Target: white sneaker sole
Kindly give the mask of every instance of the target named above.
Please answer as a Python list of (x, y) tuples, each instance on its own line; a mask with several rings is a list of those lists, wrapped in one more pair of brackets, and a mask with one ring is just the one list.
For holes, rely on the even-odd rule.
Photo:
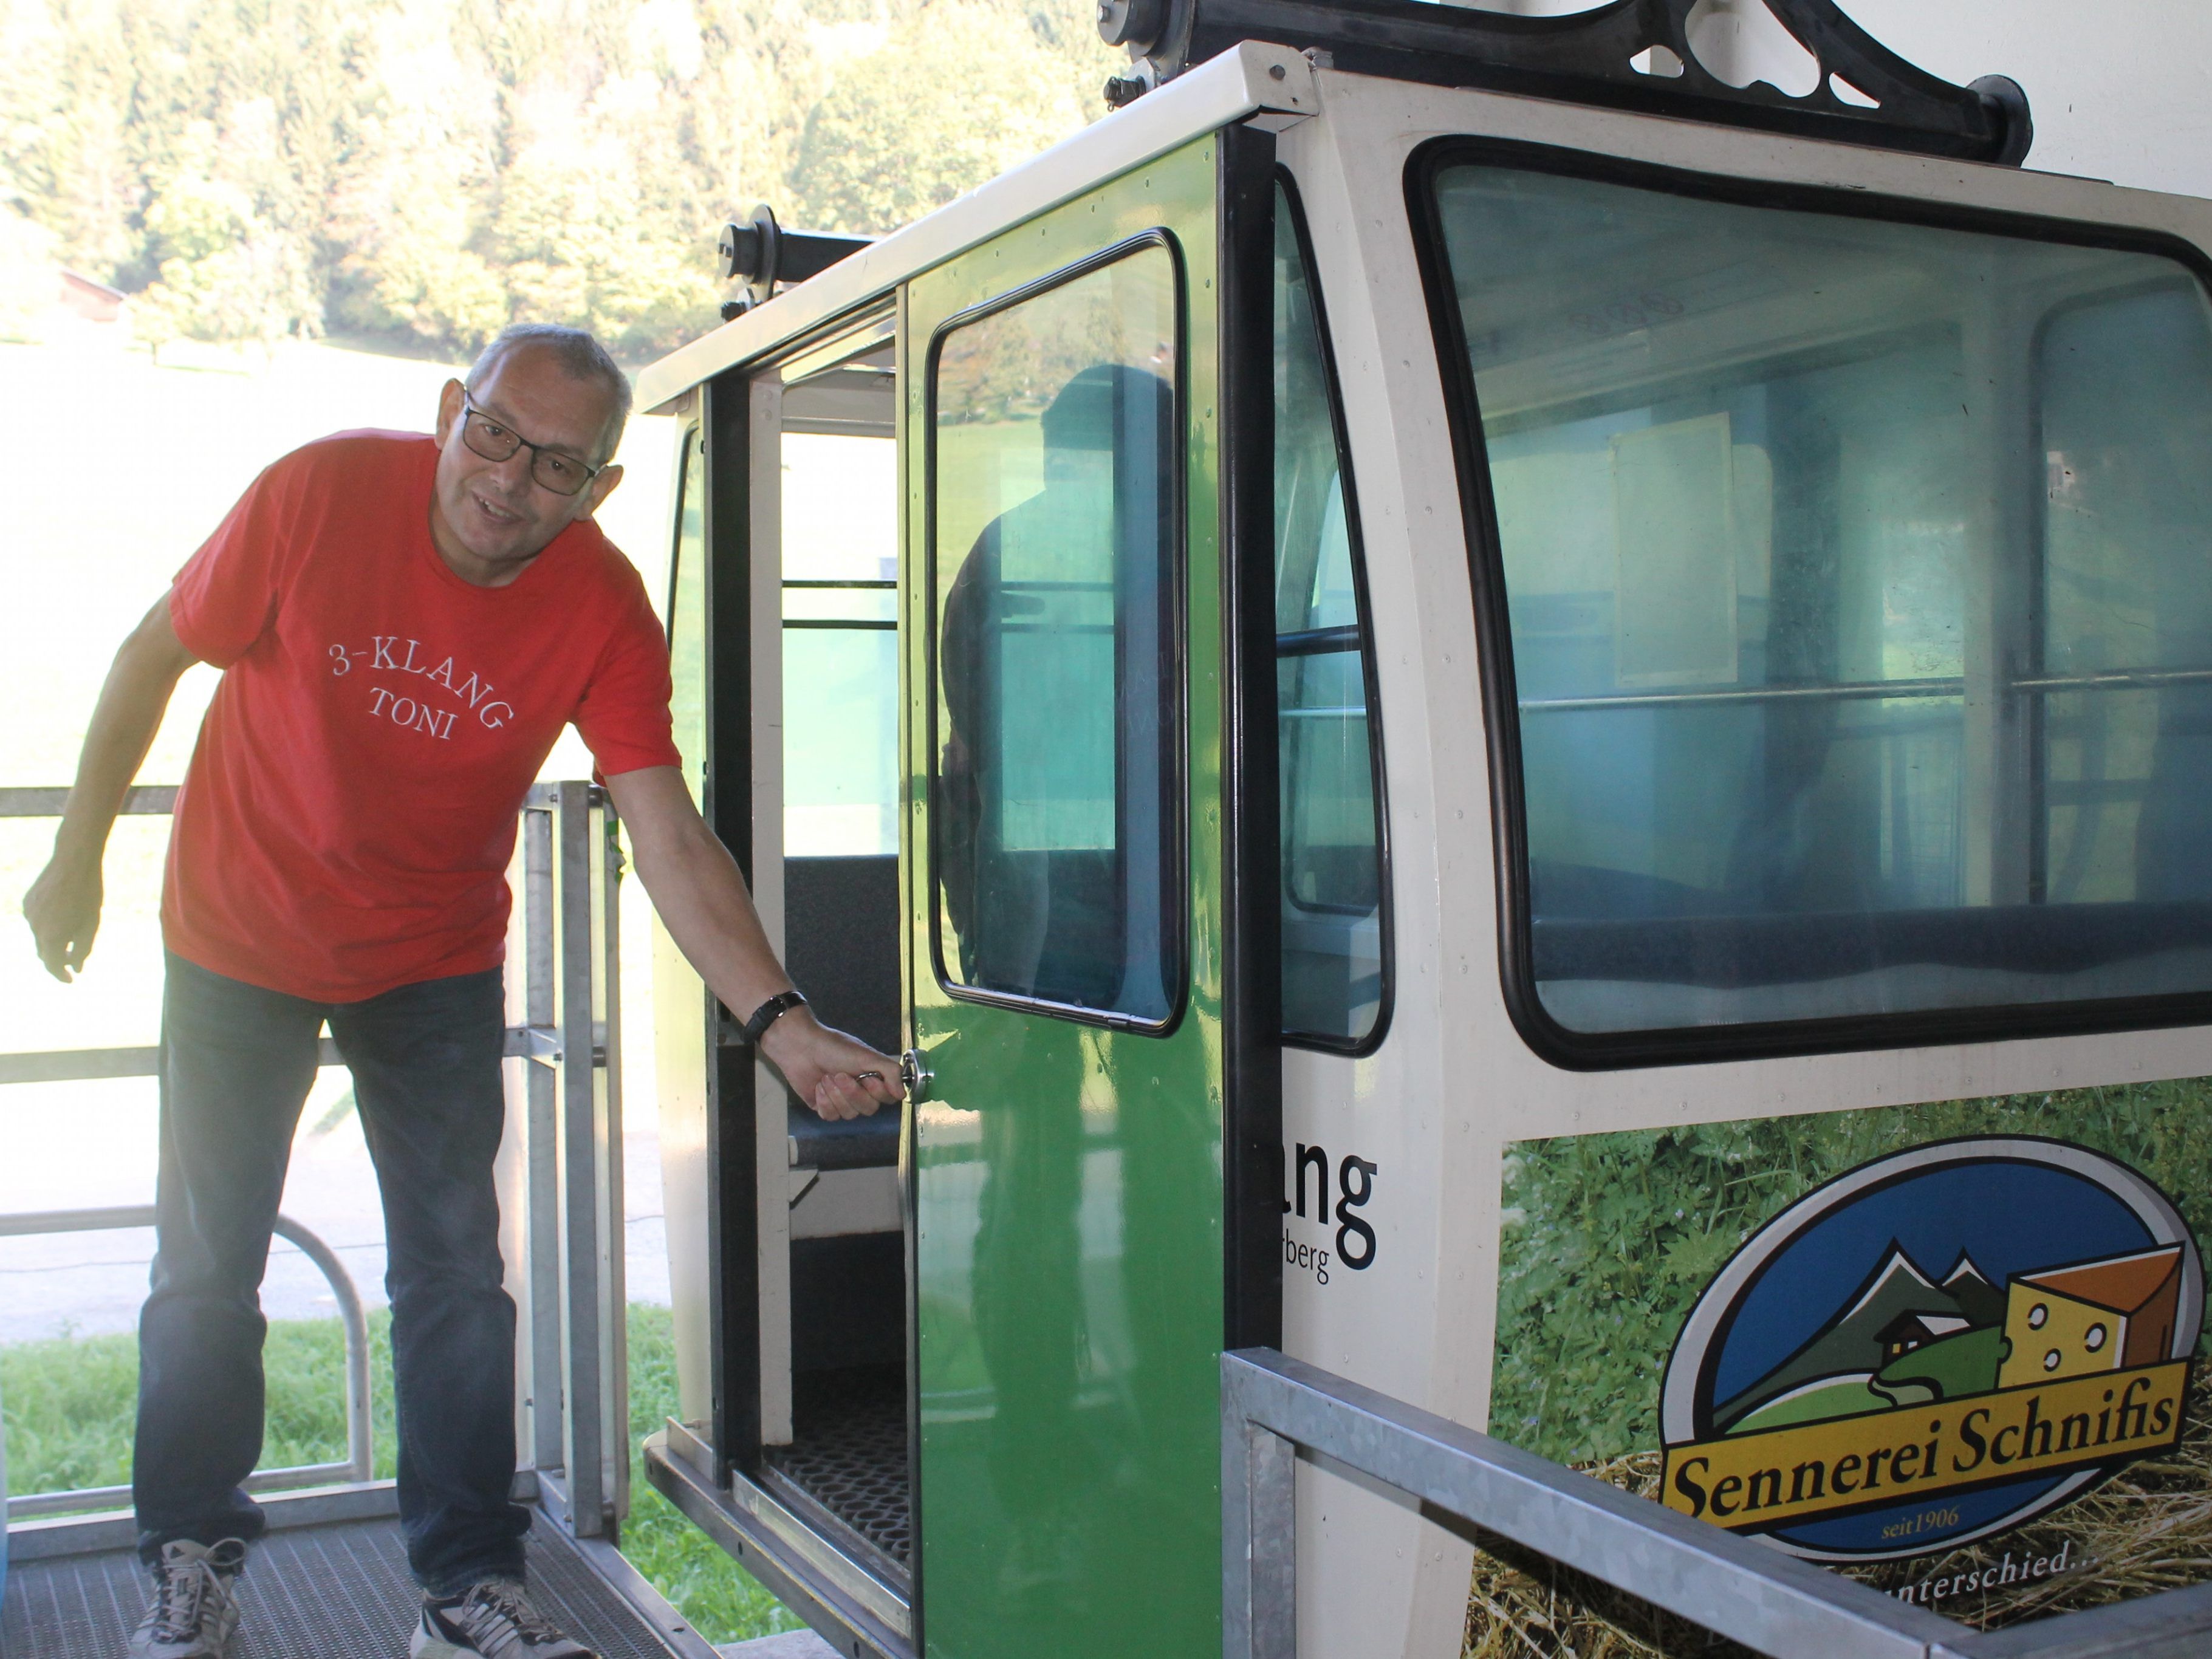
[[(210, 1659), (226, 1659), (231, 1653), (240, 1620), (239, 1610), (234, 1606), (218, 1622), (218, 1628), (212, 1634), (212, 1646), (204, 1644), (194, 1650), (195, 1654), (210, 1656)], [(158, 1650), (152, 1644), (143, 1642), (135, 1633), (126, 1650), (127, 1659), (140, 1659)], [(175, 1644), (161, 1644), (159, 1651), (177, 1651)]]
[(476, 1649), (456, 1646), (433, 1634), (419, 1616), (409, 1647), (410, 1659), (482, 1659)]

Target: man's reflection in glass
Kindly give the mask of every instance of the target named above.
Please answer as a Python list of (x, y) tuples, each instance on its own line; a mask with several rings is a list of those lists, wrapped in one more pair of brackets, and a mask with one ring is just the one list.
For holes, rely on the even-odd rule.
[[(964, 560), (944, 603), (939, 661), (947, 726), (939, 757), (936, 856), (946, 906), (948, 970), (967, 985), (1066, 1005), (1164, 1018), (1171, 981), (1164, 954), (1162, 884), (1170, 774), (1161, 720), (1173, 696), (1162, 611), (1170, 555), (1172, 393), (1159, 376), (1120, 364), (1087, 368), (1059, 390), (1042, 417), (1043, 488), (988, 525)], [(1009, 1616), (1048, 1632), (1080, 1612), (1083, 1557), (1107, 1480), (1103, 1455), (1076, 1409), (1092, 1360), (1078, 1220), (1085, 1176), (1085, 1099), (1111, 1118), (1116, 1103), (1095, 1041), (1075, 1042), (1058, 1023), (1021, 1022), (1005, 1066), (1024, 1086), (982, 1115), (984, 1167), (972, 1280), (977, 1334), (994, 1395), (987, 1461), (994, 1496), (1018, 1524), (1017, 1549), (998, 1569)]]
[(1169, 553), (1170, 389), (1156, 374), (1109, 363), (1085, 369), (1060, 391), (1042, 417), (1043, 489), (993, 520), (978, 538), (946, 596), (940, 669), (949, 727), (940, 760), (939, 867), (960, 961), (947, 964), (966, 984), (1154, 1019), (1168, 1012), (1161, 931), (1162, 816), (1168, 746), (1162, 741), (1161, 706), (1173, 665), (1162, 647), (1162, 567)]

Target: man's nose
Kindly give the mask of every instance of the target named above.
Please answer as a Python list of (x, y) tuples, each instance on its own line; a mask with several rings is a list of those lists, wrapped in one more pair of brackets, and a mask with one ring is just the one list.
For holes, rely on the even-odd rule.
[(493, 464), (491, 471), (502, 488), (510, 495), (519, 495), (527, 490), (532, 483), (533, 454), (526, 447), (519, 447), (506, 460)]

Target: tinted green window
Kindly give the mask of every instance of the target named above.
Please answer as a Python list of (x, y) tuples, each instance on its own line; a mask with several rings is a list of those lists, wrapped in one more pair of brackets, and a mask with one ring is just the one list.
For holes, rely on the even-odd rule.
[(667, 617), (672, 659), (673, 738), (684, 761), (684, 775), (696, 802), (700, 799), (705, 760), (705, 490), (703, 452), (699, 428), (692, 427), (684, 433)]
[(1299, 244), (1295, 202), (1279, 189), (1275, 223), (1274, 286), (1275, 525), (1283, 895), (1283, 1021), (1286, 1035), (1357, 1045), (1373, 1031), (1382, 1005), (1381, 850), (1367, 696), (1367, 635), (1334, 404), (1322, 343), (1313, 282)]
[(2108, 999), (2212, 988), (2212, 605), (2202, 572), (2212, 535), (2212, 319), (2201, 286), (2176, 262), (2155, 255), (1764, 208), (1502, 167), (1463, 165), (1438, 173), (1437, 208), (1487, 447), (1517, 690), (1533, 979), (1545, 1012), (1570, 1030), (1605, 1032)]
[(1177, 273), (1166, 248), (1152, 245), (940, 336), (932, 363), (936, 751), (933, 775), (936, 918), (942, 969), (953, 984), (1158, 1023), (1172, 1013), (1182, 977), (1170, 918), (1178, 890), (1182, 803), (1175, 770), (1180, 726), (1176, 624)]

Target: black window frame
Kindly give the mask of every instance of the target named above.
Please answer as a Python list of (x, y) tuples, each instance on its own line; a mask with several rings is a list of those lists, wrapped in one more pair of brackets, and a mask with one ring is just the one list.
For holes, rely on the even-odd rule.
[(690, 494), (690, 471), (695, 452), (699, 454), (701, 474), (699, 490), (702, 524), (702, 542), (704, 545), (704, 439), (702, 423), (695, 415), (685, 418), (679, 440), (675, 490), (672, 506), (666, 601), (663, 631), (672, 647), (677, 618), (679, 574), (684, 542), (684, 515)]
[[(1356, 1040), (1292, 1030), (1285, 1020), (1279, 1035), (1285, 1046), (1363, 1059), (1380, 1048), (1391, 1026), (1395, 990), (1393, 864), (1378, 672), (1364, 540), (1349, 432), (1326, 304), (1306, 214), (1295, 178), (1287, 167), (1277, 167), (1274, 175), (1306, 280), (1341, 485), (1356, 610), (1355, 625), (1366, 709), (1371, 794), (1376, 817), (1379, 987), (1376, 1018), (1369, 1031)], [(1269, 318), (1271, 351), (1282, 349)], [(1278, 904), (1287, 902), (1287, 886), (1279, 880)]]
[[(1187, 263), (1172, 231), (1160, 225), (1124, 238), (1028, 283), (952, 313), (933, 329), (925, 356), (922, 383), (925, 649), (927, 727), (924, 782), (927, 800), (927, 902), (930, 964), (939, 989), (956, 1001), (1022, 1012), (1139, 1036), (1167, 1037), (1179, 1027), (1190, 1000), (1191, 815), (1189, 746), (1188, 557), (1189, 307)], [(1159, 1020), (1146, 1020), (1123, 1012), (966, 985), (949, 975), (946, 963), (940, 890), (942, 815), (937, 804), (942, 739), (939, 720), (938, 488), (939, 369), (943, 346), (952, 334), (1153, 247), (1165, 252), (1172, 271), (1175, 340), (1170, 475), (1163, 489), (1175, 527), (1160, 584), (1168, 596), (1161, 631), (1163, 684), (1171, 692), (1171, 707), (1162, 718), (1164, 769), (1171, 792), (1173, 832), (1164, 838), (1162, 951), (1167, 967), (1167, 1012)]]
[[(1568, 1071), (1600, 1071), (1844, 1052), (1885, 1050), (2212, 1024), (2212, 990), (2134, 996), (1608, 1032), (1578, 1031), (1553, 1018), (1536, 990), (1518, 703), (1503, 557), (1478, 395), (1445, 246), (1436, 179), (1445, 168), (1472, 165), (1550, 173), (1700, 200), (1970, 232), (2039, 243), (2150, 254), (2169, 259), (2195, 277), (2212, 299), (2212, 254), (2177, 234), (1819, 185), (1754, 179), (1519, 140), (1448, 135), (1417, 146), (1405, 164), (1406, 201), (1443, 393), (1469, 562), (1492, 806), (1500, 979), (1508, 1014), (1523, 1040), (1542, 1060)], [(2044, 506), (2037, 505), (2037, 558), (2042, 557)]]

